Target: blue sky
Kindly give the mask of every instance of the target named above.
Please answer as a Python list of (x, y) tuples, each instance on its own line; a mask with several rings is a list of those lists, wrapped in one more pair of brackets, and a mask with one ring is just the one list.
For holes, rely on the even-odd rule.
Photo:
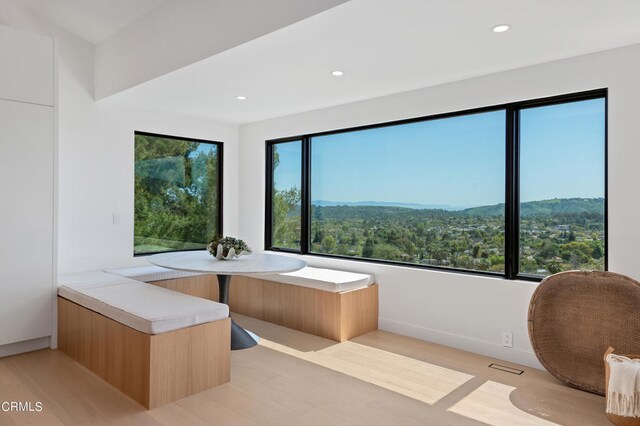
[[(505, 146), (504, 110), (451, 118), (317, 137), (312, 140), (312, 199), (332, 201), (379, 201), (460, 207), (488, 205), (504, 202)], [(521, 201), (575, 197), (602, 197), (604, 193), (604, 100), (585, 101), (523, 110), (521, 118)], [(298, 143), (279, 144), (280, 164), (275, 175), (276, 188), (281, 189), (300, 185), (300, 147)]]
[(544, 199), (578, 197), (583, 198), (604, 197), (604, 167), (605, 103), (603, 99), (592, 100), (524, 110), (521, 116), (521, 183), (520, 192), (522, 201), (528, 201)]

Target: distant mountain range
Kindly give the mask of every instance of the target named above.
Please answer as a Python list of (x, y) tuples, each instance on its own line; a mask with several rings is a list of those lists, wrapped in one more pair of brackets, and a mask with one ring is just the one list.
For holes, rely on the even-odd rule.
[[(520, 215), (525, 217), (530, 216), (540, 216), (567, 213), (588, 213), (603, 214), (604, 210), (604, 198), (562, 198), (521, 203), (520, 208)], [(462, 210), (461, 213), (474, 216), (496, 216), (503, 215), (505, 207), (504, 202), (496, 205), (475, 207)]]
[[(561, 198), (546, 200), (525, 202), (520, 204), (520, 214), (525, 217), (530, 216), (540, 216), (567, 213), (582, 213), (603, 214), (604, 210), (604, 198)], [(454, 212), (459, 215), (480, 216), (503, 216), (505, 207), (504, 203), (493, 205), (467, 208), (461, 207), (455, 207), (447, 205), (428, 205), (412, 203), (401, 203), (374, 201), (347, 202), (341, 201), (340, 202), (321, 200), (312, 201), (313, 206), (326, 207), (385, 207), (402, 208), (416, 210), (442, 210)]]
[(418, 209), (443, 210), (456, 211), (465, 209), (465, 207), (456, 207), (448, 205), (426, 204), (392, 202), (376, 201), (361, 201), (355, 202), (339, 201), (313, 200), (312, 205), (321, 207), (344, 206), (370, 206), (393, 207), (400, 207), (412, 209)]

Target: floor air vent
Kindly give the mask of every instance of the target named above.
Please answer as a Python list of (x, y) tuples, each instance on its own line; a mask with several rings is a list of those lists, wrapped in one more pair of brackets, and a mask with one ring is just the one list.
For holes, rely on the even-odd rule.
[(506, 372), (517, 375), (521, 375), (525, 372), (522, 370), (498, 364), (493, 363), (489, 365), (489, 368), (491, 368)]

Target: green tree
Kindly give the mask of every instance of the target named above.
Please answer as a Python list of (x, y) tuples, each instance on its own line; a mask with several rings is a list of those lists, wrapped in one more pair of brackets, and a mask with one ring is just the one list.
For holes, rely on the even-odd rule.
[(336, 241), (334, 237), (330, 235), (329, 235), (324, 238), (322, 242), (322, 246), (325, 252), (328, 253), (332, 253), (334, 250), (336, 246)]
[(562, 266), (560, 262), (558, 260), (554, 259), (555, 260), (550, 260), (546, 265), (546, 269), (548, 270), (550, 274), (553, 274), (558, 273), (562, 271)]
[(367, 238), (363, 247), (362, 256), (365, 258), (370, 258), (373, 256), (374, 248), (374, 244), (373, 239), (369, 237), (370, 238)]
[(355, 231), (354, 230), (351, 234), (351, 237), (350, 244), (353, 246), (357, 245), (358, 241), (357, 235)]
[(372, 257), (376, 259), (401, 260), (402, 258), (402, 252), (396, 247), (386, 243), (375, 245)]
[(301, 192), (296, 186), (290, 189), (279, 191), (274, 188), (273, 193), (272, 222), (272, 244), (279, 247), (295, 248), (299, 247), (300, 237), (300, 224), (299, 209)]
[(135, 138), (134, 229), (134, 249), (136, 253), (192, 248), (203, 248), (212, 234), (218, 231), (218, 199), (219, 195), (218, 174), (218, 154), (216, 145), (162, 137), (137, 134)]
[(536, 261), (533, 257), (525, 257), (521, 259), (520, 264), (520, 268), (521, 272), (528, 273), (536, 273), (538, 269), (538, 265)]
[[(296, 186), (284, 189), (277, 189), (275, 180), (272, 189), (272, 243), (274, 246), (287, 248), (299, 248), (301, 227), (300, 218), (300, 211), (301, 191)], [(280, 164), (280, 157), (278, 151), (277, 146), (273, 146), (273, 165), (274, 175)]]
[(592, 255), (594, 259), (601, 259), (604, 255), (604, 248), (603, 243), (599, 240), (593, 240), (591, 241), (592, 251)]

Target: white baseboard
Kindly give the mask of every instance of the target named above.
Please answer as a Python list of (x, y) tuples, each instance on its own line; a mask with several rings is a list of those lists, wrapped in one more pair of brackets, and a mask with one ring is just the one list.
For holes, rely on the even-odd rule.
[(50, 336), (25, 341), (8, 344), (0, 346), (0, 357), (10, 356), (13, 355), (42, 349), (50, 347)]
[(544, 369), (533, 352), (525, 351), (520, 349), (508, 348), (489, 342), (468, 337), (453, 334), (445, 332), (387, 319), (379, 318), (379, 329), (410, 337), (435, 343), (471, 352), (502, 360), (527, 366), (539, 369)]

